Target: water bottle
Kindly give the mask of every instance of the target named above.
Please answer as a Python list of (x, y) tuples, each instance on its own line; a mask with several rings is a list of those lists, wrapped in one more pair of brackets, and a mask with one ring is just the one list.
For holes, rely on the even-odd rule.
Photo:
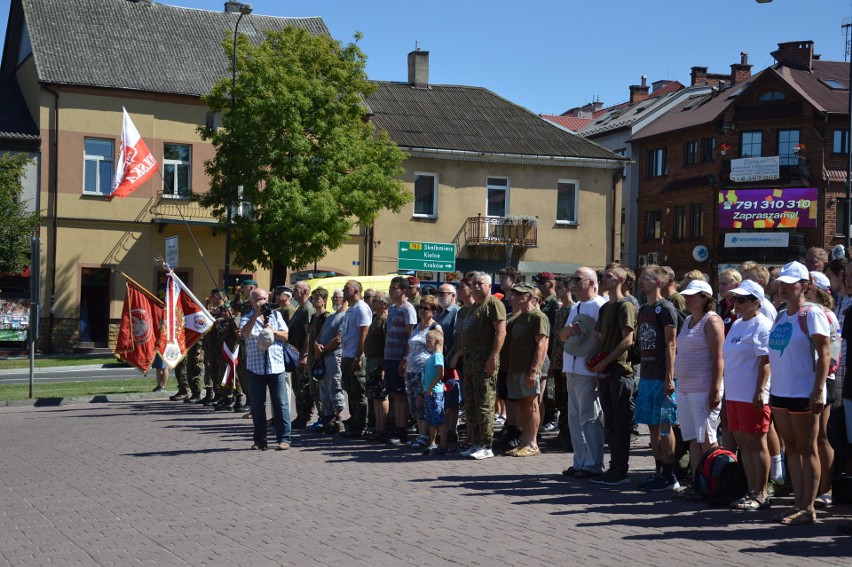
[(659, 430), (660, 436), (667, 436), (670, 434), (673, 421), (675, 417), (676, 408), (676, 404), (671, 395), (666, 395), (661, 403)]

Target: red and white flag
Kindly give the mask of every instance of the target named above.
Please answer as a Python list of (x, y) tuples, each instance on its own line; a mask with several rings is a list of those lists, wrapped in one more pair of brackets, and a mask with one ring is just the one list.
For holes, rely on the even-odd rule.
[(149, 150), (145, 143), (141, 138), (127, 111), (123, 107), (123, 123), (120, 148), (111, 192), (108, 199), (116, 197), (124, 198), (137, 189), (158, 171), (158, 163)]
[(115, 353), (121, 358), (144, 372), (148, 372), (156, 353), (157, 333), (160, 327), (163, 315), (163, 307), (160, 301), (131, 282), (126, 282), (126, 294), (121, 321), (116, 342)]
[(232, 350), (227, 343), (227, 341), (223, 341), (222, 353), (225, 363), (225, 369), (221, 384), (222, 386), (226, 386), (233, 389), (235, 384), (238, 361), (239, 347), (239, 342), (234, 346)]
[(192, 293), (171, 269), (167, 275), (164, 315), (157, 344), (157, 350), (168, 367), (173, 368), (185, 357), (187, 351), (211, 329), (214, 322), (213, 318), (203, 305)]

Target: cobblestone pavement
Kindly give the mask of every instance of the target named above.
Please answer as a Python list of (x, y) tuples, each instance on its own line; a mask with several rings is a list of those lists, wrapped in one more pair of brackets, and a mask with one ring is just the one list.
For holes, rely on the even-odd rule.
[(250, 421), (204, 408), (160, 400), (132, 402), (0, 409), (0, 565), (244, 565), (569, 565), (694, 566), (715, 565), (852, 565), (852, 538), (836, 535), (836, 526), (850, 517), (851, 509), (836, 507), (811, 526), (785, 527), (769, 521), (773, 512), (740, 513), (672, 500), (667, 493), (643, 494), (634, 489), (652, 465), (644, 436), (634, 449), (632, 483), (614, 490), (561, 476), (571, 455), (553, 452), (527, 459), (500, 457), (479, 462), (450, 457), (426, 458), (409, 450), (297, 431), (291, 451), (250, 452)]

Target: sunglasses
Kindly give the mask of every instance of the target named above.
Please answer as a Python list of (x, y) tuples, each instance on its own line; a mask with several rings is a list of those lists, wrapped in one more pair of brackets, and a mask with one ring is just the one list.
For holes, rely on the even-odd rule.
[(738, 304), (744, 303), (747, 301), (754, 301), (758, 299), (755, 296), (751, 295), (741, 296), (737, 295), (739, 296), (734, 297), (734, 302)]

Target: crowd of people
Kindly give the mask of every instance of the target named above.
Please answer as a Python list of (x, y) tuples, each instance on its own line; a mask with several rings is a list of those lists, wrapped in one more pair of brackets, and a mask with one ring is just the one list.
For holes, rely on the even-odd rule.
[[(703, 496), (691, 480), (703, 455), (720, 446), (739, 454), (749, 491), (730, 505), (736, 510), (757, 511), (770, 508), (773, 496), (792, 493), (793, 506), (774, 515), (784, 525), (814, 523), (817, 508), (832, 505), (832, 476), (851, 469), (852, 426), (844, 432), (836, 455), (828, 438), (830, 413), (852, 423), (852, 380), (845, 380), (847, 343), (852, 337), (852, 266), (814, 247), (803, 261), (770, 268), (751, 261), (719, 273), (715, 292), (707, 275), (693, 269), (678, 280), (670, 267), (647, 265), (638, 274), (615, 262), (600, 270), (582, 266), (570, 275), (539, 273), (528, 284), (511, 266), (499, 271), (497, 286), (485, 272), (471, 272), (459, 281), (422, 289), (416, 277), (394, 276), (388, 290), (364, 289), (354, 278), (339, 290), (311, 289), (305, 281), (267, 291), (249, 279), (242, 287), (242, 299), (225, 306), (218, 289), (208, 298), (217, 323), (177, 369), (179, 390), (171, 399), (242, 413), (253, 420), (253, 450), (267, 450), (270, 427), (278, 450), (290, 448), (292, 428), (410, 447), (430, 457), (451, 453), (474, 460), (491, 459), (497, 446), (509, 457), (536, 457), (543, 433), (558, 432), (552, 445), (572, 452), (572, 463), (562, 474), (609, 487), (628, 485), (631, 442), (638, 424), (647, 426), (656, 468), (637, 488), (697, 501)], [(284, 372), (287, 348), (300, 359), (294, 371)], [(677, 477), (683, 453), (688, 453), (688, 473)], [(267, 389), (273, 418), (266, 420)], [(295, 399), (295, 418), (291, 420), (290, 395)], [(238, 359), (229, 373), (226, 361)], [(166, 386), (158, 374), (158, 389)]]

